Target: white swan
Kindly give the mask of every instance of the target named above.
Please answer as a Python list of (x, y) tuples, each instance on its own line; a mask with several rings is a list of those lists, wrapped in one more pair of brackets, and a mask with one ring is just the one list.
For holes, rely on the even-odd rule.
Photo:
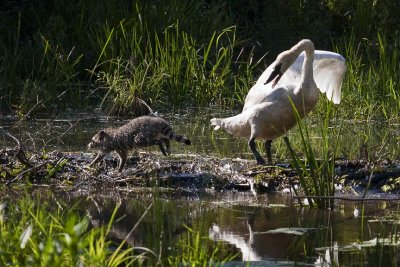
[(222, 128), (234, 136), (248, 138), (248, 144), (258, 164), (265, 164), (264, 160), (260, 155), (255, 146), (255, 139), (266, 140), (265, 145), (268, 162), (272, 162), (271, 150), (272, 140), (282, 135), (295, 126), (297, 122), (293, 110), (291, 100), (302, 118), (315, 108), (319, 98), (319, 91), (326, 94), (328, 99), (336, 104), (340, 104), (341, 88), (346, 68), (345, 59), (339, 54), (326, 51), (315, 50), (313, 44), (310, 40), (304, 39), (290, 49), (279, 54), (276, 59), (263, 73), (247, 94), (242, 113), (228, 118), (211, 118), (211, 125), (215, 126), (215, 130)]

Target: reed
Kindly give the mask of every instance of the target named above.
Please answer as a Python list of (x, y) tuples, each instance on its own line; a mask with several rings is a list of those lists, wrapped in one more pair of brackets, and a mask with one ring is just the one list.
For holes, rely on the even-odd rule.
[[(301, 188), (306, 196), (334, 196), (335, 161), (340, 149), (340, 138), (341, 126), (337, 129), (330, 127), (329, 124), (334, 113), (331, 102), (327, 102), (325, 117), (320, 132), (320, 141), (318, 145), (321, 150), (321, 155), (316, 154), (312, 146), (312, 142), (308, 127), (306, 120), (301, 120), (298, 112), (292, 104), (294, 111), (297, 118), (302, 150), (304, 155), (304, 160), (296, 154), (287, 136), (284, 136), (283, 138), (292, 160), (292, 164), (298, 175)], [(324, 208), (333, 208), (333, 199), (329, 199), (307, 198), (309, 205)], [(297, 195), (297, 190), (294, 191)]]
[[(270, 61), (269, 55), (275, 55), (303, 36), (307, 36), (317, 44), (319, 49), (340, 51), (347, 58), (348, 72), (343, 90), (347, 109), (343, 114), (348, 118), (388, 119), (399, 120), (399, 79), (397, 71), (399, 62), (398, 19), (395, 2), (359, 1), (350, 2), (331, 0), (318, 3), (297, 0), (280, 3), (214, 1), (209, 3), (202, 1), (159, 1), (156, 9), (153, 3), (147, 1), (121, 2), (118, 6), (111, 0), (104, 1), (100, 4), (91, 0), (72, 5), (63, 0), (52, 3), (38, 1), (33, 4), (5, 2), (0, 14), (1, 33), (0, 48), (2, 55), (0, 59), (0, 105), (2, 110), (12, 110), (23, 115), (31, 109), (44, 110), (86, 109), (88, 105), (120, 106), (122, 111), (132, 104), (133, 93), (147, 101), (154, 107), (194, 105), (207, 106), (211, 103), (230, 108), (241, 106), (248, 91), (256, 78)], [(309, 24), (309, 16), (314, 16), (315, 23)]]
[(343, 106), (343, 116), (350, 118), (355, 118), (367, 120), (392, 120), (397, 121), (400, 116), (399, 85), (400, 78), (398, 73), (400, 57), (400, 44), (397, 37), (393, 42), (389, 43), (387, 36), (378, 32), (376, 36), (376, 41), (365, 39), (358, 41), (353, 33), (346, 39), (344, 54), (347, 60), (347, 77), (344, 83), (343, 90), (344, 94), (342, 106)]
[[(218, 32), (214, 32), (204, 46), (186, 32), (181, 29), (179, 23), (170, 26), (160, 34), (147, 32), (147, 27), (140, 27), (125, 21), (121, 21), (118, 27), (110, 29), (107, 25), (100, 33), (95, 34), (97, 40), (92, 40), (98, 48), (100, 55), (91, 73), (96, 74), (97, 89), (105, 89), (103, 104), (116, 106), (123, 109), (133, 105), (134, 97), (138, 96), (147, 101), (152, 105), (167, 105), (179, 106), (191, 104), (202, 106), (212, 103), (228, 106), (232, 106), (238, 103), (232, 95), (240, 96), (245, 95), (244, 91), (251, 86), (252, 71), (260, 62), (252, 62), (253, 53), (250, 49), (248, 57), (244, 54), (234, 59), (234, 51), (240, 43), (236, 38), (236, 32), (235, 27), (229, 27)], [(136, 44), (130, 47), (121, 47), (118, 52), (112, 50), (117, 43), (128, 44), (131, 40)], [(147, 36), (139, 39), (135, 36)], [(106, 39), (100, 36), (108, 36)]]

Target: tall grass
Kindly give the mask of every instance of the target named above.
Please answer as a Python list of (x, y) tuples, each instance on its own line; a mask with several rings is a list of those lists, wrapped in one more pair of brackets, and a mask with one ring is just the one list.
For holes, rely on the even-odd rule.
[(329, 196), (334, 196), (335, 159), (340, 151), (340, 145), (339, 140), (341, 128), (336, 129), (329, 126), (333, 113), (331, 102), (327, 102), (326, 111), (326, 115), (323, 121), (320, 132), (320, 141), (318, 145), (321, 150), (321, 155), (316, 154), (312, 146), (312, 142), (310, 137), (306, 120), (301, 120), (299, 113), (293, 105), (294, 112), (298, 121), (298, 128), (301, 139), (301, 146), (304, 156), (304, 160), (296, 154), (291, 145), (289, 139), (285, 135), (284, 140), (292, 159), (292, 164), (298, 175), (301, 188), (306, 196), (309, 196), (308, 201), (311, 207), (315, 203), (318, 207), (329, 208), (333, 208), (334, 200)]
[[(136, 97), (141, 97), (153, 107), (190, 105), (207, 106), (211, 104), (232, 108), (241, 106), (248, 91), (256, 77), (269, 65), (275, 55), (305, 37), (312, 39), (319, 49), (339, 51), (347, 58), (348, 70), (343, 90), (343, 115), (347, 118), (398, 119), (400, 115), (399, 108), (399, 33), (397, 29), (399, 19), (395, 12), (397, 1), (342, 1), (332, 0), (315, 3), (311, 1), (294, 0), (283, 3), (266, 3), (258, 1), (187, 1), (183, 3), (175, 0), (154, 2), (149, 1), (121, 2), (117, 5), (112, 1), (77, 1), (73, 4), (62, 0), (55, 2), (37, 1), (33, 3), (6, 1), (0, 12), (0, 47), (0, 104), (1, 110), (10, 110), (24, 114), (31, 110), (63, 110), (67, 108), (85, 108), (90, 105), (106, 107), (128, 112)], [(315, 20), (309, 24), (310, 16)]]
[(354, 34), (350, 35), (346, 41), (344, 54), (347, 60), (347, 78), (343, 87), (344, 97), (342, 104), (343, 114), (346, 117), (371, 120), (396, 119), (400, 118), (400, 105), (399, 90), (400, 78), (398, 73), (400, 61), (400, 44), (397, 37), (393, 42), (389, 43), (388, 37), (381, 33), (377, 33), (376, 39), (372, 40), (365, 39), (361, 40), (357, 40)]
[[(104, 88), (106, 92), (103, 103), (107, 105), (113, 105), (127, 109), (133, 105), (134, 96), (140, 97), (152, 104), (177, 106), (194, 104), (202, 106), (212, 103), (228, 106), (233, 106), (238, 103), (232, 95), (243, 96), (251, 85), (252, 79), (252, 71), (260, 62), (253, 62), (251, 50), (234, 59), (234, 51), (240, 43), (236, 38), (236, 32), (235, 27), (229, 27), (218, 32), (213, 33), (207, 43), (201, 44), (186, 32), (181, 29), (179, 22), (166, 28), (162, 34), (143, 31), (143, 28), (131, 22), (121, 21), (117, 28), (110, 29), (106, 28), (100, 30), (108, 35), (108, 39), (101, 39), (102, 33), (95, 34), (97, 40), (92, 40), (101, 51), (101, 57), (108, 60), (101, 61), (95, 66), (92, 72), (97, 73), (97, 82), (100, 88)], [(129, 55), (129, 59), (125, 60), (120, 56), (116, 59), (113, 49), (117, 43), (130, 43), (129, 40), (136, 40), (135, 45), (128, 47), (122, 47), (118, 55)], [(146, 36), (138, 39), (133, 36)]]
[[(181, 212), (169, 201), (165, 202), (156, 199), (147, 206), (143, 208), (143, 202), (134, 201), (134, 206), (128, 208), (137, 208), (134, 214), (139, 216), (133, 220), (124, 220), (125, 223), (135, 223), (131, 229), (120, 225), (125, 215), (123, 208), (118, 205), (114, 208), (115, 202), (111, 201), (111, 210), (103, 209), (101, 215), (92, 214), (90, 204), (85, 211), (81, 209), (83, 200), (71, 206), (54, 200), (49, 201), (42, 194), (39, 198), (28, 196), (17, 199), (2, 199), (0, 206), (0, 266), (164, 266), (183, 266), (218, 266), (234, 257), (231, 251), (224, 251), (222, 243), (214, 243), (208, 236), (208, 226), (210, 222), (200, 219), (204, 225), (192, 227), (181, 226), (182, 220), (172, 220), (167, 214)], [(130, 229), (129, 233), (119, 237), (120, 229)], [(144, 241), (142, 246), (132, 246), (132, 240), (139, 244)], [(102, 218), (98, 227), (99, 215)], [(133, 232), (138, 236), (131, 237)], [(173, 218), (180, 217), (174, 214)], [(95, 222), (93, 227), (91, 220)]]

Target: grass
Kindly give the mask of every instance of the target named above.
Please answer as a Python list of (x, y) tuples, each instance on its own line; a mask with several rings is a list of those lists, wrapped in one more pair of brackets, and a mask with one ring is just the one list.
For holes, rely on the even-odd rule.
[[(185, 103), (203, 106), (210, 102), (222, 105), (233, 106), (236, 100), (231, 95), (243, 95), (245, 89), (250, 87), (252, 69), (260, 62), (250, 63), (252, 55), (251, 51), (248, 59), (239, 57), (234, 60), (234, 50), (240, 43), (236, 38), (236, 31), (234, 27), (229, 27), (218, 32), (214, 32), (205, 45), (200, 44), (191, 36), (180, 28), (178, 23), (170, 26), (160, 34), (156, 33), (142, 32), (140, 26), (130, 26), (129, 22), (121, 21), (117, 28), (103, 30), (109, 36), (106, 41), (98, 46), (103, 45), (101, 57), (111, 58), (103, 62), (99, 57), (98, 62), (91, 72), (96, 75), (96, 83), (100, 89), (105, 89), (105, 93), (102, 103), (106, 106), (114, 106), (119, 110), (129, 113), (129, 107), (133, 106), (135, 96), (144, 99), (153, 106)], [(114, 51), (107, 51), (117, 43), (126, 43), (136, 34), (148, 36), (135, 41), (140, 43), (119, 54), (131, 54), (130, 58), (126, 60), (119, 56), (114, 60)], [(102, 36), (99, 32), (96, 36)], [(233, 66), (237, 68), (233, 72)]]
[(344, 54), (347, 59), (347, 78), (343, 87), (344, 97), (342, 105), (343, 107), (343, 116), (368, 120), (391, 120), (398, 121), (400, 113), (400, 105), (398, 89), (399, 77), (398, 73), (400, 56), (399, 51), (399, 41), (396, 39), (393, 43), (388, 43), (387, 36), (377, 32), (376, 41), (366, 40), (356, 41), (354, 34), (349, 36), (347, 40)]
[[(168, 232), (169, 228), (182, 228), (174, 222), (164, 220), (166, 210), (170, 204), (157, 201), (150, 203), (147, 208), (143, 208), (143, 203), (136, 203), (137, 210), (142, 211), (142, 215), (137, 218), (132, 228), (122, 241), (112, 237), (113, 229), (125, 229), (114, 226), (123, 218), (117, 218), (121, 213), (119, 204), (109, 211), (105, 209), (103, 216), (108, 218), (104, 223), (96, 227), (91, 224), (92, 217), (88, 209), (84, 211), (80, 208), (82, 202), (76, 202), (71, 206), (54, 200), (48, 200), (42, 194), (39, 198), (27, 196), (16, 199), (2, 199), (0, 206), (0, 266), (7, 266), (122, 266), (164, 266), (165, 263), (169, 266), (200, 266), (221, 265), (234, 257), (222, 250), (223, 246), (219, 243), (213, 243), (207, 236), (207, 231), (198, 230), (185, 226), (183, 231), (178, 237)], [(159, 249), (153, 251), (146, 247), (129, 245), (127, 241), (132, 233), (140, 230), (146, 236), (146, 244)], [(175, 244), (168, 248), (159, 246), (164, 242)], [(176, 238), (178, 242), (173, 243)]]
[(133, 254), (133, 248), (116, 251), (111, 250), (113, 243), (107, 240), (107, 236), (115, 217), (116, 207), (108, 225), (96, 228), (89, 227), (89, 218), (78, 214), (76, 205), (70, 208), (58, 202), (56, 207), (50, 205), (42, 199), (33, 199), (26, 197), (15, 201), (2, 201), (0, 226), (1, 230), (0, 247), (1, 251), (0, 260), (2, 266), (25, 266), (29, 265), (36, 266), (63, 266), (90, 265), (119, 266), (139, 260)]
[[(141, 97), (155, 109), (161, 107), (194, 105), (203, 107), (216, 104), (225, 108), (240, 107), (253, 82), (278, 53), (305, 37), (312, 39), (318, 49), (339, 51), (347, 58), (348, 72), (344, 88), (343, 116), (350, 118), (386, 119), (399, 120), (399, 78), (397, 73), (399, 57), (396, 4), (391, 2), (363, 1), (347, 2), (331, 0), (318, 3), (293, 0), (278, 4), (239, 1), (233, 2), (221, 0), (210, 3), (202, 1), (188, 1), (183, 4), (175, 0), (159, 2), (156, 9), (150, 1), (123, 2), (117, 6), (110, 0), (99, 3), (92, 1), (78, 2), (74, 6), (62, 0), (55, 3), (39, 1), (32, 4), (5, 2), (1, 14), (1, 32), (0, 50), (4, 56), (0, 58), (0, 106), (2, 110), (12, 111), (22, 117), (29, 112), (72, 109), (83, 109), (100, 105), (106, 109), (129, 113), (134, 105), (134, 96)], [(309, 17), (313, 17), (316, 23), (309, 23)]]
[(185, 227), (187, 231), (185, 236), (184, 236), (178, 241), (179, 251), (176, 256), (170, 257), (168, 258), (168, 262), (169, 266), (212, 266), (222, 266), (226, 263), (235, 259), (237, 255), (229, 255), (222, 259), (223, 260), (216, 261), (216, 258), (218, 258), (218, 254), (227, 254), (223, 252), (223, 247), (220, 241), (216, 246), (210, 246), (210, 242), (209, 238), (201, 235), (200, 232), (193, 231), (190, 227), (186, 226)]
[[(328, 101), (326, 108), (326, 114), (321, 127), (319, 147), (323, 150), (319, 156), (314, 151), (310, 137), (306, 120), (301, 120), (300, 115), (292, 104), (298, 123), (298, 127), (301, 140), (301, 145), (304, 156), (304, 160), (299, 156), (294, 151), (287, 136), (283, 137), (284, 141), (291, 156), (292, 164), (298, 175), (301, 188), (304, 192), (305, 196), (309, 196), (308, 200), (309, 206), (315, 206), (322, 208), (334, 208), (334, 200), (329, 198), (312, 198), (316, 196), (334, 196), (335, 159), (336, 159), (340, 150), (340, 145), (339, 140), (341, 128), (337, 129), (329, 126), (333, 112), (332, 103)], [(296, 195), (299, 193), (295, 190)]]

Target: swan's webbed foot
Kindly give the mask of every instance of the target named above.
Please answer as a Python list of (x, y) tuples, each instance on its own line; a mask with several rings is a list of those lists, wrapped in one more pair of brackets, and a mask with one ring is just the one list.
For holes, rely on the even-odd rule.
[(255, 142), (255, 138), (251, 138), (248, 142), (249, 147), (253, 154), (257, 162), (257, 165), (265, 165), (266, 163), (265, 161), (260, 155), (256, 148)]

